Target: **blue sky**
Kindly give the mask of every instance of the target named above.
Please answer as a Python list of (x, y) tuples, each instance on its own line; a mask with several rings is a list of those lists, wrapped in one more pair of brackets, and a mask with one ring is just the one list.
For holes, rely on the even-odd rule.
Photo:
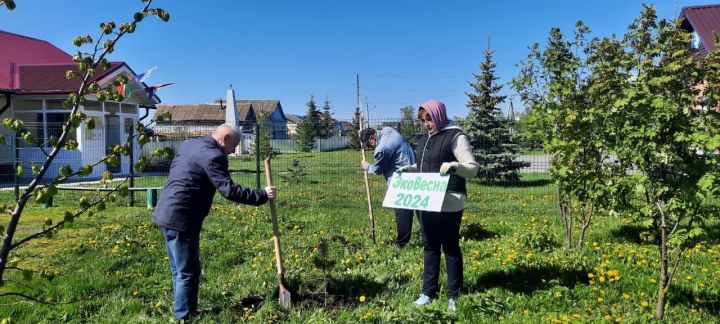
[[(660, 17), (673, 18), (683, 6), (706, 4), (720, 1), (637, 1), (633, 0), (527, 1), (446, 0), (440, 1), (396, 0), (333, 1), (293, 0), (180, 1), (154, 0), (154, 5), (169, 10), (172, 19), (166, 24), (154, 19), (143, 22), (134, 34), (121, 41), (110, 59), (126, 61), (138, 73), (158, 65), (146, 84), (176, 82), (173, 86), (161, 88), (158, 93), (164, 104), (205, 103), (225, 96), (228, 85), (232, 84), (238, 98), (261, 99), (280, 99), (286, 113), (302, 115), (306, 110), (306, 103), (313, 94), (320, 107), (327, 95), (337, 119), (350, 119), (356, 102), (356, 74), (360, 75), (360, 89), (363, 102), (367, 97), (370, 119), (399, 117), (400, 108), (407, 105), (417, 106), (427, 99), (436, 98), (445, 102), (450, 116), (465, 116), (468, 85), (473, 73), (477, 73), (490, 36), (500, 82), (508, 82), (517, 72), (516, 64), (527, 55), (527, 47), (534, 42), (543, 43), (551, 27), (556, 26), (569, 34), (577, 20), (583, 20), (593, 31), (593, 36), (621, 35), (640, 11), (642, 3), (654, 4)], [(71, 1), (41, 0), (21, 1), (14, 11), (0, 10), (0, 29), (46, 40), (72, 54), (76, 49), (71, 43), (73, 37), (82, 34), (96, 35), (98, 23), (110, 20), (125, 22), (143, 4), (138, 0), (77, 0)], [(503, 93), (512, 96), (512, 88), (505, 86)], [(515, 98), (514, 106), (522, 111), (521, 103)]]

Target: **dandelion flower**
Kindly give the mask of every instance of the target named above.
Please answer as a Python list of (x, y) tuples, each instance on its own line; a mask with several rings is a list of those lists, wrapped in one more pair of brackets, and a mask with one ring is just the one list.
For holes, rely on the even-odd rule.
[(364, 303), (366, 300), (366, 296), (362, 295), (359, 297), (359, 301), (362, 303)]

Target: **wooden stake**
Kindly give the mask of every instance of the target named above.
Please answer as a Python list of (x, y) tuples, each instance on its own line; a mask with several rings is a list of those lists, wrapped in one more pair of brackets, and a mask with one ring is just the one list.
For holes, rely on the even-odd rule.
[[(291, 293), (285, 286), (284, 270), (283, 269), (279, 229), (277, 221), (276, 205), (274, 199), (270, 199), (269, 202), (271, 213), (271, 219), (273, 235), (274, 249), (276, 261), (277, 273), (279, 284), (279, 303), (280, 307), (287, 310), (291, 307)], [(273, 186), (272, 181), (272, 175), (271, 173), (270, 158), (265, 159), (265, 166), (266, 182), (267, 186)]]

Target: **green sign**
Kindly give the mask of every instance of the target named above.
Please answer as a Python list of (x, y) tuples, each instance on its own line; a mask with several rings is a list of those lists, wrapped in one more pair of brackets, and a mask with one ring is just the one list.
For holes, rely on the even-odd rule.
[(443, 203), (449, 179), (449, 176), (441, 176), (437, 173), (406, 173), (398, 174), (394, 174), (389, 183), (387, 192), (383, 202), (384, 207), (433, 211), (440, 212)]

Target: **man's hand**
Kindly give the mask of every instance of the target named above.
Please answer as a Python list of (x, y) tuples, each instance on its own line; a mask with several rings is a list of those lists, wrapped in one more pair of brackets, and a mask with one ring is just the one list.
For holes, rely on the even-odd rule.
[(276, 187), (272, 186), (268, 186), (270, 187), (265, 187), (265, 190), (269, 199), (273, 199), (276, 197), (277, 191)]
[(369, 167), (370, 164), (366, 161), (362, 161), (361, 164), (362, 169), (366, 170), (367, 171)]
[(454, 174), (457, 169), (457, 162), (443, 162), (440, 168), (440, 175), (444, 176), (445, 175), (450, 174)]

